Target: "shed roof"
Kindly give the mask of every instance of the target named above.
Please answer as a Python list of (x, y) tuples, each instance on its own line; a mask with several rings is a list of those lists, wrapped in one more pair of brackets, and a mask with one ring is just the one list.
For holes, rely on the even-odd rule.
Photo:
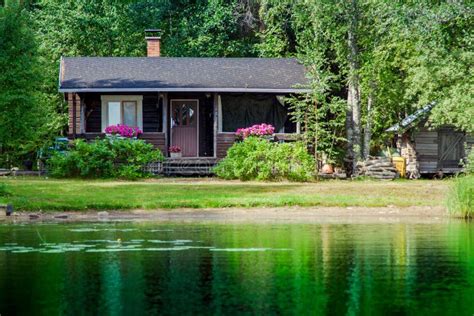
[(59, 86), (59, 92), (105, 92), (162, 91), (199, 92), (267, 92), (284, 93), (303, 92), (309, 91), (303, 87), (309, 82), (305, 76), (305, 67), (293, 58), (218, 58), (160, 57), (67, 57), (61, 59)]
[(434, 101), (417, 110), (417, 111), (403, 119), (402, 121), (392, 126), (385, 131), (388, 132), (400, 132), (408, 129), (412, 127), (414, 122), (421, 118), (424, 118), (431, 110), (436, 104)]

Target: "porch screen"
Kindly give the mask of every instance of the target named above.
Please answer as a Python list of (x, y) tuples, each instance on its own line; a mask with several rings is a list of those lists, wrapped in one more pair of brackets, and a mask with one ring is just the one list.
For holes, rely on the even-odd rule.
[(278, 101), (274, 95), (262, 95), (240, 94), (234, 94), (230, 95), (221, 95), (222, 111), (222, 132), (234, 132), (239, 128), (243, 128), (258, 124), (265, 123), (273, 125), (278, 132), (284, 125), (288, 115), (287, 110)]

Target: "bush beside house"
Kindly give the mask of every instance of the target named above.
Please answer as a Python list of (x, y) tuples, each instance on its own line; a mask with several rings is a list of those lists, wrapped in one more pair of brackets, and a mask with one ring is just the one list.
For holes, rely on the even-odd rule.
[(153, 146), (141, 140), (124, 138), (111, 137), (103, 139), (98, 139), (92, 142), (87, 142), (83, 140), (76, 140), (69, 151), (62, 153), (55, 153), (47, 162), (49, 174), (53, 177), (71, 177), (94, 178), (111, 178), (136, 179), (148, 176), (147, 172), (142, 169), (149, 163), (165, 160), (160, 150), (155, 150)]
[(244, 181), (251, 180), (281, 180), (286, 179), (292, 181), (308, 181), (314, 178), (315, 162), (312, 156), (308, 153), (304, 144), (300, 142), (290, 143), (276, 143), (254, 136), (249, 136), (242, 141), (234, 144), (228, 151), (227, 156), (213, 169), (217, 176), (224, 179), (239, 179)]

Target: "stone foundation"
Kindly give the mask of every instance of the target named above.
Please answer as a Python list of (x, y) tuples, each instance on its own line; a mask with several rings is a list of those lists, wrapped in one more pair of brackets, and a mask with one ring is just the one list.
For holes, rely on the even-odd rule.
[(401, 139), (401, 142), (397, 144), (398, 150), (400, 151), (400, 155), (405, 158), (406, 164), (406, 174), (407, 178), (412, 179), (416, 179), (420, 177), (419, 164), (417, 158), (417, 153), (415, 148), (415, 144), (410, 140), (410, 136), (408, 133), (404, 133)]

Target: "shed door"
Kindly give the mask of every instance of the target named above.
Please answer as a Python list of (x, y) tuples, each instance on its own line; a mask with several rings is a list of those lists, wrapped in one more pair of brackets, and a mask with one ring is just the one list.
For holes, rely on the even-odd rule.
[(198, 157), (198, 100), (171, 100), (171, 146), (180, 146), (183, 157)]
[(438, 135), (439, 139), (439, 159), (438, 163), (440, 168), (460, 168), (460, 161), (463, 157), (464, 133), (455, 131), (451, 129), (447, 129), (445, 130), (440, 130)]

